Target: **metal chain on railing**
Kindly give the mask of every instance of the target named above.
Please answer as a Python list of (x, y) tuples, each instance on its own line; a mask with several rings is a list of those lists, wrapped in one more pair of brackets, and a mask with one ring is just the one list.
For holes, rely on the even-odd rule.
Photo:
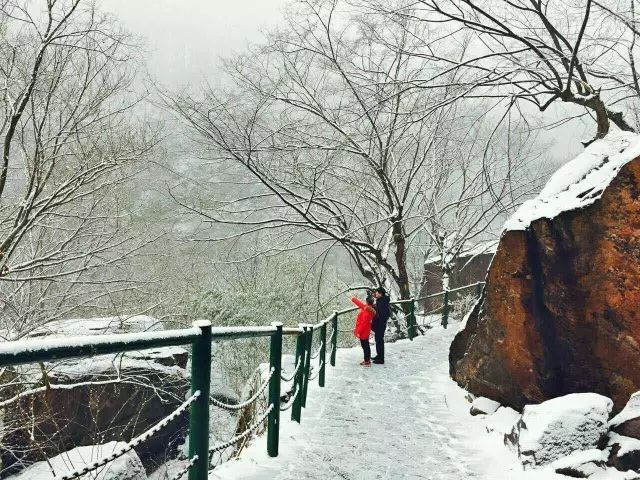
[(321, 351), (324, 346), (324, 342), (322, 342), (319, 347), (315, 353), (311, 355), (311, 359), (317, 359)]
[(249, 435), (261, 425), (267, 418), (269, 414), (273, 409), (275, 405), (271, 404), (269, 406), (258, 419), (257, 421), (252, 424), (243, 432), (235, 436), (228, 441), (224, 443), (211, 448), (209, 450), (210, 455), (219, 451), (224, 450), (229, 447), (235, 444)]
[(291, 375), (290, 377), (285, 377), (285, 376), (281, 374), (281, 380), (285, 382), (289, 382), (293, 380), (299, 371), (303, 362), (301, 361), (299, 361), (295, 369)]
[(55, 480), (71, 480), (77, 478), (95, 470), (126, 454), (140, 444), (150, 438), (168, 425), (173, 420), (185, 412), (190, 405), (200, 396), (200, 391), (196, 391), (172, 413), (138, 436), (133, 439), (120, 449), (113, 453), (93, 463), (93, 464), (63, 475), (54, 477)]
[(191, 458), (184, 468), (171, 478), (171, 480), (178, 480), (184, 476), (195, 463), (198, 459), (198, 455), (195, 455), (195, 456)]
[(312, 381), (316, 379), (321, 371), (325, 364), (325, 362), (322, 362), (318, 367), (317, 371), (316, 371), (315, 375), (309, 377), (309, 381)]
[(274, 374), (274, 370), (271, 368), (269, 375), (253, 396), (239, 404), (227, 404), (215, 399), (212, 397), (210, 397), (210, 403), (216, 406), (225, 410), (232, 411), (242, 410), (256, 401), (265, 390), (269, 384), (269, 382)]
[(300, 388), (296, 388), (296, 389), (295, 393), (291, 396), (288, 403), (284, 406), (281, 405), (280, 408), (281, 411), (286, 411), (290, 409), (293, 405), (300, 391)]

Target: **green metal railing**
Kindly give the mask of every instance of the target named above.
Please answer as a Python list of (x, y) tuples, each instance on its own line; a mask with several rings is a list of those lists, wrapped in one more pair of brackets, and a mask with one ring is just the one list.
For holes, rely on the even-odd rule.
[[(430, 311), (421, 313), (424, 316), (439, 313), (441, 314), (441, 325), (446, 329), (448, 325), (449, 314), (451, 309), (451, 295), (457, 293), (474, 289), (474, 294), (476, 299), (480, 298), (482, 294), (482, 289), (485, 283), (486, 282), (476, 282), (476, 283), (442, 291), (414, 299), (409, 300), (412, 304), (412, 312), (415, 312), (415, 306), (416, 302), (419, 302), (435, 298), (442, 297), (442, 305), (439, 307)], [(411, 338), (415, 337), (415, 330), (413, 334), (408, 326), (410, 339)], [(417, 326), (414, 322), (413, 329), (417, 328)], [(413, 315), (413, 320), (415, 320), (415, 313)]]
[[(302, 408), (306, 407), (310, 381), (318, 379), (319, 387), (325, 387), (327, 357), (331, 366), (335, 366), (338, 346), (338, 323), (341, 316), (356, 311), (357, 307), (336, 311), (318, 324), (301, 324), (296, 328), (284, 328), (280, 322), (268, 326), (246, 327), (213, 327), (209, 321), (196, 321), (191, 328), (142, 333), (27, 340), (0, 343), (0, 368), (30, 363), (125, 352), (168, 346), (191, 345), (191, 395), (174, 413), (131, 441), (125, 448), (87, 467), (62, 476), (61, 480), (77, 478), (117, 458), (152, 436), (190, 408), (188, 462), (184, 470), (173, 478), (179, 478), (188, 472), (189, 480), (207, 480), (212, 455), (238, 443), (267, 422), (267, 446), (268, 456), (278, 456), (281, 412), (291, 409), (291, 419), (301, 423)], [(235, 405), (228, 405), (210, 397), (210, 387), (212, 360), (212, 342), (268, 336), (270, 340), (270, 367), (267, 377), (251, 398)], [(211, 448), (209, 444), (209, 404), (235, 411), (251, 406), (268, 387), (268, 406), (247, 429), (226, 442)], [(479, 283), (418, 298), (390, 302), (404, 311), (409, 338), (413, 339), (417, 334), (416, 302), (439, 296), (443, 296), (442, 325), (447, 326), (451, 293), (474, 288), (479, 297), (483, 282)], [(284, 336), (296, 336), (295, 366), (291, 376), (287, 377), (282, 368), (282, 349)], [(291, 384), (288, 403), (281, 406), (283, 382)], [(318, 335), (318, 350), (313, 352), (314, 334)], [(311, 366), (316, 358), (317, 366)]]

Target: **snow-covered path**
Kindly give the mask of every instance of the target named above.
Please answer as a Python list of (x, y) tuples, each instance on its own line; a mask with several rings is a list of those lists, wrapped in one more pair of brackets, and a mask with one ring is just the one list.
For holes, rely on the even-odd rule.
[[(309, 479), (419, 479), (512, 478), (498, 475), (496, 462), (487, 456), (488, 450), (495, 452), (496, 457), (511, 456), (487, 432), (481, 421), (469, 415), (464, 391), (458, 388), (448, 377), (448, 347), (457, 328), (446, 330), (437, 328), (412, 342), (402, 341), (388, 345), (387, 362), (384, 366), (360, 367), (361, 349), (339, 349), (336, 368), (328, 368), (326, 387), (310, 386), (306, 409), (303, 409), (301, 426), (290, 421), (289, 411), (284, 414), (281, 430), (280, 457), (267, 458), (264, 438), (256, 440), (238, 461), (231, 461), (212, 472), (210, 479), (276, 479), (280, 480)], [(478, 440), (484, 436), (487, 441), (478, 446)], [(487, 443), (497, 443), (489, 449)], [(488, 464), (492, 473), (486, 474)]]

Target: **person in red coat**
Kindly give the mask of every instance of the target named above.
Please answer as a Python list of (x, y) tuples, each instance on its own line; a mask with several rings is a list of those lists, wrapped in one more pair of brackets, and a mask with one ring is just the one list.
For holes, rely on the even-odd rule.
[(371, 366), (371, 350), (369, 342), (369, 338), (371, 333), (372, 320), (377, 312), (373, 306), (374, 301), (372, 297), (367, 297), (366, 302), (363, 302), (357, 298), (353, 297), (351, 300), (359, 309), (354, 330), (354, 334), (360, 341), (364, 356), (364, 361), (359, 364), (363, 366)]

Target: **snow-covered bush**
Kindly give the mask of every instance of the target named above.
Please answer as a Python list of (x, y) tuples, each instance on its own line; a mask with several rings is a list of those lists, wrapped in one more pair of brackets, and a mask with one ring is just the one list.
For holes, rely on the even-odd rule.
[[(327, 316), (336, 308), (344, 308), (343, 298), (322, 302), (323, 298), (331, 299), (340, 289), (338, 280), (325, 273), (329, 280), (323, 288), (318, 289), (318, 279), (309, 268), (306, 259), (291, 255), (277, 257), (257, 259), (234, 270), (233, 274), (223, 275), (223, 281), (207, 289), (193, 292), (184, 302), (183, 309), (191, 319), (208, 319), (216, 326), (270, 325), (271, 321), (294, 327), (301, 323), (314, 323)], [(219, 343), (213, 360), (224, 372), (238, 394), (259, 363), (268, 361), (269, 347), (268, 337)], [(295, 338), (284, 337), (283, 353), (292, 353), (295, 349)], [(325, 309), (319, 309), (319, 305), (324, 305)]]
[(467, 313), (471, 311), (477, 300), (477, 297), (474, 292), (468, 291), (470, 292), (458, 294), (456, 298), (451, 301), (451, 307), (450, 316), (458, 320), (463, 318)]

